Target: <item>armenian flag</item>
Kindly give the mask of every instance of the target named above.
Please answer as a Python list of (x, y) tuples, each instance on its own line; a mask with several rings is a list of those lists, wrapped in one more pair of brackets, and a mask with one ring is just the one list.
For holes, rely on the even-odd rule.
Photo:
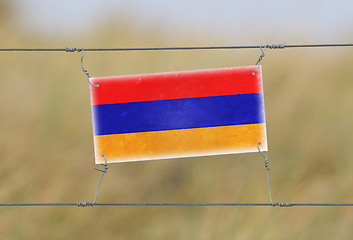
[(256, 143), (261, 142), (261, 151), (267, 151), (267, 144), (263, 88), (261, 67), (255, 75), (251, 74), (256, 70), (257, 66), (243, 67), (201, 70), (135, 75), (91, 78), (92, 84), (99, 84), (98, 88), (90, 86), (95, 155), (96, 164), (104, 163), (103, 153), (105, 155), (109, 163), (174, 158), (253, 152), (258, 151)]

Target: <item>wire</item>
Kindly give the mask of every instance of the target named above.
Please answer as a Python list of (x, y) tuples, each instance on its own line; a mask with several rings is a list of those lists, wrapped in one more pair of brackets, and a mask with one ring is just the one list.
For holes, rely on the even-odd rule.
[(276, 204), (268, 203), (95, 203), (95, 205), (102, 206), (264, 206), (269, 207), (267, 206), (276, 207), (276, 206), (283, 207), (304, 206), (353, 206), (353, 203), (336, 203), (338, 204), (332, 203), (295, 203), (286, 202), (282, 203), (274, 203)]
[(154, 207), (163, 206), (173, 206), (186, 207), (199, 206), (201, 207), (216, 206), (245, 207), (257, 206), (264, 207), (323, 207), (349, 207), (347, 206), (353, 207), (353, 203), (297, 203), (287, 202), (271, 204), (272, 203), (100, 203), (80, 202), (75, 203), (6, 203), (0, 204), (0, 207), (24, 207), (55, 206), (72, 206), (87, 207), (92, 206), (90, 207), (97, 206), (156, 206)]
[[(95, 196), (93, 201), (92, 206), (95, 205), (96, 200), (97, 198), (98, 192), (102, 182), (104, 176), (107, 171), (108, 167), (107, 167), (108, 165), (107, 160), (104, 154), (102, 154), (103, 159), (104, 157), (105, 163), (101, 165), (105, 166), (104, 167), (104, 170), (103, 170), (96, 168), (94, 168), (98, 171), (102, 172), (101, 178), (96, 191)], [(93, 86), (95, 86), (94, 84)]]
[(205, 50), (240, 49), (251, 49), (266, 48), (273, 49), (296, 48), (306, 48), (329, 47), (353, 47), (353, 43), (348, 43), (346, 44), (305, 44), (299, 45), (301, 44), (291, 45), (282, 44), (262, 45), (236, 46), (207, 46), (185, 47), (164, 47), (128, 48), (67, 48), (69, 47), (63, 48), (0, 48), (0, 51), (13, 52), (11, 51), (26, 52), (33, 52), (37, 51), (46, 52), (57, 52), (61, 51), (68, 52), (81, 52), (82, 50), (87, 51), (160, 51), (167, 50), (165, 51), (178, 50)]
[(77, 203), (2, 203), (4, 204), (0, 204), (0, 206), (6, 207), (6, 206), (10, 207), (19, 206), (77, 206)]

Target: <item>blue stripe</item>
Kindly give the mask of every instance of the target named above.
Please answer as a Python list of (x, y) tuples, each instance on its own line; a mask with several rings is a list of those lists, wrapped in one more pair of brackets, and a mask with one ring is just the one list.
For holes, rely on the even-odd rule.
[(180, 99), (140, 102), (98, 105), (92, 106), (94, 131), (94, 135), (103, 135), (142, 132), (184, 129), (223, 126), (249, 124), (264, 123), (265, 119), (264, 112), (263, 93), (253, 93), (251, 94), (244, 94), (221, 96)]

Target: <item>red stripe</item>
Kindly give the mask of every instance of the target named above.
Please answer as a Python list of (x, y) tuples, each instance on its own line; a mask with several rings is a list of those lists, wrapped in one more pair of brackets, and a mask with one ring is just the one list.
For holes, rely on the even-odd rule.
[(93, 84), (99, 84), (99, 88), (91, 86), (91, 104), (95, 105), (119, 103), (149, 101), (175, 99), (229, 95), (253, 93), (258, 93), (262, 92), (262, 79), (261, 68), (255, 76), (251, 73), (256, 70), (256, 66), (250, 66), (248, 67), (241, 67), (221, 69), (201, 70), (150, 74), (95, 78), (91, 79)]

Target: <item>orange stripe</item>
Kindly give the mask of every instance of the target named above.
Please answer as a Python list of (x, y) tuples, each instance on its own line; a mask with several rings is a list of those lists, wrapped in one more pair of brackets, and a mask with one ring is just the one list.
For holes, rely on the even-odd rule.
[(161, 159), (198, 156), (253, 152), (257, 151), (257, 143), (261, 141), (261, 151), (267, 151), (266, 127), (264, 123), (261, 124), (254, 124), (203, 128), (163, 131), (122, 134), (120, 134), (94, 136), (96, 161), (97, 164), (104, 163), (104, 159), (100, 156), (104, 153), (107, 158), (108, 162), (120, 162)]

